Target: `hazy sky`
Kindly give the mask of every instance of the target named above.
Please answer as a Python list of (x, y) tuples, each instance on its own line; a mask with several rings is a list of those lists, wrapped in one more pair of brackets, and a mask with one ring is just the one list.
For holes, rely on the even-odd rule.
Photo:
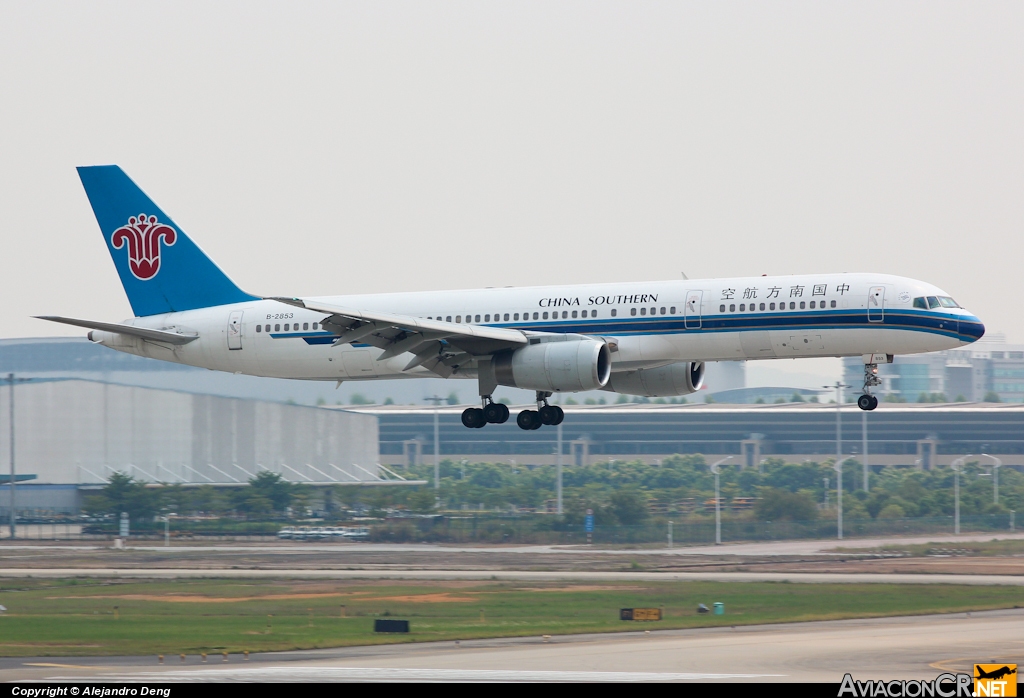
[(283, 3), (237, 2), (2, 2), (0, 16), (0, 337), (73, 333), (28, 316), (58, 314), (116, 321), (132, 315), (73, 167), (84, 164), (119, 163), (242, 287), (254, 293), (296, 295), (669, 278), (836, 271), (880, 271), (934, 282), (979, 315), (990, 329), (1024, 342), (1020, 288), (1024, 222), (1024, 3), (921, 3), (447, 2)]

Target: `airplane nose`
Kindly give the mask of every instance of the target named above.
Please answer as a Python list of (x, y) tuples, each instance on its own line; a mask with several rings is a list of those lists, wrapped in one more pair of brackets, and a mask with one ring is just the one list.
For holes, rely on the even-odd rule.
[(985, 335), (985, 328), (982, 322), (977, 318), (973, 316), (962, 316), (959, 321), (959, 333), (961, 340), (967, 343), (975, 342)]

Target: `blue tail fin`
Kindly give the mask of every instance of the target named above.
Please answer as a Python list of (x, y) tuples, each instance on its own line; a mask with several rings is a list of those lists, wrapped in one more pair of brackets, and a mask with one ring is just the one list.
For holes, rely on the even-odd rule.
[(199, 247), (116, 165), (79, 167), (78, 172), (134, 313), (137, 317), (241, 302), (258, 299), (238, 288)]

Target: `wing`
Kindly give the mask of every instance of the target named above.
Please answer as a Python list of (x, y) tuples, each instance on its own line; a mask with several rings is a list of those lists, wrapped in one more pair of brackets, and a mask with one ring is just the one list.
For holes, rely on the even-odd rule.
[(335, 345), (360, 341), (384, 350), (377, 360), (384, 360), (409, 352), (415, 356), (404, 368), (405, 372), (420, 365), (440, 376), (446, 377), (471, 367), (476, 356), (486, 356), (505, 349), (516, 348), (528, 343), (528, 335), (520, 330), (454, 323), (396, 314), (359, 310), (304, 299), (275, 297), (267, 299), (329, 315), (321, 323), (324, 328), (338, 335)]
[(36, 318), (75, 326), (138, 337), (148, 340), (176, 345), (186, 344), (198, 338), (198, 334), (183, 334), (176, 332), (138, 327), (116, 323), (108, 323), (55, 316), (35, 316)]

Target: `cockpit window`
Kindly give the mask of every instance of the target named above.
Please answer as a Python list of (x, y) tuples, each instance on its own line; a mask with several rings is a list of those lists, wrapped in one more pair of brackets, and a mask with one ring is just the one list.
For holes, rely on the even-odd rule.
[(938, 300), (942, 308), (960, 308), (959, 304), (957, 304), (955, 300), (950, 297), (938, 297)]
[(929, 309), (934, 309), (940, 307), (940, 305), (937, 297), (929, 296), (927, 298)]
[(926, 309), (928, 308), (927, 303), (924, 297), (916, 297), (913, 301), (913, 308)]

